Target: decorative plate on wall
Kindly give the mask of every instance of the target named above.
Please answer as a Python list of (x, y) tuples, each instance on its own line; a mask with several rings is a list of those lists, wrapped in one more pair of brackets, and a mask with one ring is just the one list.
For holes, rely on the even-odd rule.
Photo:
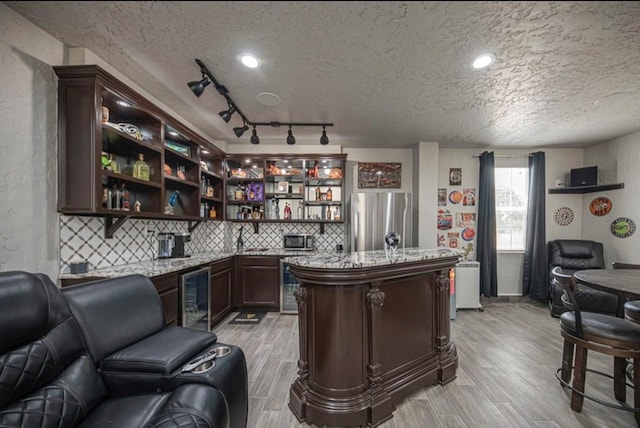
[(612, 203), (610, 199), (606, 197), (597, 197), (592, 200), (590, 204), (590, 212), (595, 216), (603, 216), (607, 214), (611, 211), (612, 207)]
[(566, 226), (572, 223), (574, 217), (574, 213), (570, 208), (566, 207), (560, 207), (555, 211), (554, 215), (554, 219), (555, 223), (561, 226)]
[(635, 232), (636, 226), (634, 221), (628, 218), (622, 217), (613, 221), (611, 225), (611, 233), (615, 236), (621, 238), (625, 238), (631, 236)]
[(450, 192), (449, 197), (449, 202), (453, 204), (459, 204), (461, 201), (462, 203), (463, 195), (460, 191), (455, 190), (457, 191), (454, 191)]

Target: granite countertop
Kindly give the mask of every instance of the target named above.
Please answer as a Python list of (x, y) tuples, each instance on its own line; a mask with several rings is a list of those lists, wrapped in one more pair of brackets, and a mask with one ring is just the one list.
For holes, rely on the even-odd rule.
[(285, 256), (289, 257), (304, 256), (309, 256), (310, 251), (287, 251), (281, 248), (250, 248), (242, 251), (230, 252), (212, 252), (194, 253), (189, 257), (181, 258), (149, 260), (123, 265), (119, 265), (92, 270), (85, 273), (79, 274), (63, 273), (59, 275), (59, 279), (77, 279), (97, 277), (106, 278), (118, 277), (133, 274), (141, 274), (150, 277), (158, 276), (169, 273), (186, 269), (193, 267), (226, 259), (238, 255), (265, 256)]
[(320, 253), (303, 257), (285, 258), (284, 261), (291, 265), (305, 267), (331, 269), (353, 269), (394, 264), (407, 263), (441, 258), (456, 257), (460, 257), (465, 251), (445, 248), (409, 248), (397, 250), (395, 254), (390, 251), (384, 250), (371, 251), (348, 253)]

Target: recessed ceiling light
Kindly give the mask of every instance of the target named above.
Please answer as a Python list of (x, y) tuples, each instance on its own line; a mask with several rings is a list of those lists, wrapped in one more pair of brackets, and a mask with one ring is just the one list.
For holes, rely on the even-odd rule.
[(129, 107), (131, 106), (130, 104), (126, 102), (121, 100), (117, 100), (116, 103), (121, 106), (125, 107)]
[(260, 61), (254, 56), (250, 54), (241, 54), (240, 56), (240, 60), (242, 64), (249, 68), (255, 68), (259, 67), (260, 63)]
[(248, 163), (246, 164), (251, 163), (251, 159), (245, 159), (245, 163)]
[(288, 163), (290, 161), (286, 159), (282, 161), (285, 163)]
[(209, 154), (210, 152), (207, 150), (205, 149), (201, 151), (203, 152), (201, 153), (205, 154)]
[(277, 95), (273, 93), (269, 92), (262, 92), (257, 95), (257, 101), (262, 104), (266, 106), (271, 106), (269, 107), (278, 106), (282, 102), (281, 98)]
[(179, 134), (175, 131), (169, 131), (169, 134), (173, 136), (178, 136)]
[(491, 53), (485, 53), (476, 57), (473, 61), (471, 65), (472, 68), (477, 70), (486, 68), (494, 63), (496, 59), (495, 55)]

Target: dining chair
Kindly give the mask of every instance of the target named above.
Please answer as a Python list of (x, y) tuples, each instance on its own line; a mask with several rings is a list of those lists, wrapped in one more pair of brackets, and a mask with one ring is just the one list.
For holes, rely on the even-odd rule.
[[(640, 324), (640, 300), (632, 300), (624, 303), (624, 318), (637, 323)], [(612, 265), (613, 269), (640, 269), (640, 265), (636, 264), (613, 262)]]
[(567, 271), (560, 266), (555, 266), (551, 272), (551, 283), (554, 289), (561, 294), (563, 289), (568, 288), (573, 292), (582, 311), (587, 312), (594, 312), (612, 315), (616, 315), (618, 310), (618, 297), (610, 293), (604, 293), (594, 289), (584, 286), (578, 286), (572, 274), (572, 270)]
[[(562, 366), (556, 370), (556, 376), (562, 385), (571, 389), (571, 409), (581, 413), (585, 397), (591, 400), (615, 408), (635, 412), (636, 423), (640, 426), (640, 325), (611, 315), (581, 311), (575, 295), (575, 280), (553, 270), (553, 281), (563, 282), (568, 286), (563, 288), (562, 303), (568, 310), (560, 316), (561, 334), (564, 339)], [(619, 404), (613, 403), (585, 394), (586, 375), (588, 371), (611, 378), (614, 382), (614, 395)], [(587, 350), (614, 356), (613, 376), (587, 368)], [(626, 386), (625, 377), (626, 359), (633, 361), (634, 373), (633, 379), (634, 395), (633, 407), (626, 405)], [(573, 372), (573, 380), (570, 384)]]

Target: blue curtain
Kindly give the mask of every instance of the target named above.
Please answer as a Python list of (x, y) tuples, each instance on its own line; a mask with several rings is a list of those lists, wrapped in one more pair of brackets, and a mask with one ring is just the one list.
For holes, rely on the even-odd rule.
[(545, 302), (548, 298), (545, 220), (545, 152), (536, 152), (529, 155), (529, 190), (527, 214), (526, 237), (523, 276), (523, 295)]
[(495, 193), (495, 165), (493, 152), (484, 151), (479, 158), (480, 164), (479, 179), (478, 202), (477, 237), (477, 259), (480, 263), (480, 284), (481, 294), (488, 297), (492, 296), (497, 297), (497, 292), (496, 239), (497, 235), (496, 230)]

